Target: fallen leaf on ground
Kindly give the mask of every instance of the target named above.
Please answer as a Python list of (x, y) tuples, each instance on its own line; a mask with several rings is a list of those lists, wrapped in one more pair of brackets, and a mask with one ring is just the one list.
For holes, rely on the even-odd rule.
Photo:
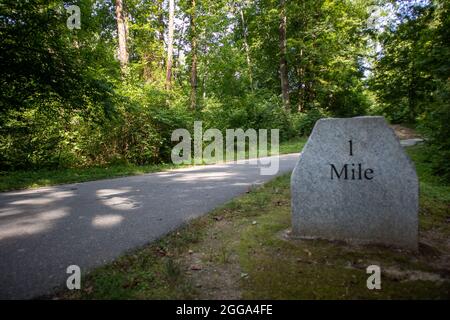
[(191, 265), (190, 269), (196, 271), (202, 270), (202, 266), (194, 264), (195, 265)]

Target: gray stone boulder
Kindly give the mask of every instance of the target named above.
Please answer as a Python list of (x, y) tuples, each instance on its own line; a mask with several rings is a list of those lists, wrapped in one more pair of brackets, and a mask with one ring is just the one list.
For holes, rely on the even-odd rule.
[(382, 117), (356, 117), (354, 118), (330, 118), (318, 120), (291, 176), (292, 214), (292, 236), (302, 238), (320, 238), (361, 243), (379, 243), (414, 250), (418, 249), (418, 178), (413, 164), (404, 151), (394, 132)]

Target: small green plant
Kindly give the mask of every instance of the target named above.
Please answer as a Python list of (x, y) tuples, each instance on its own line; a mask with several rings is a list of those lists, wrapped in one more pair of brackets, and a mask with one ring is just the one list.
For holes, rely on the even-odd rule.
[(173, 284), (177, 282), (177, 281), (180, 277), (182, 273), (181, 267), (180, 266), (173, 258), (169, 257), (165, 260), (164, 267), (164, 271), (168, 281)]
[(232, 253), (230, 249), (229, 251), (229, 243), (224, 243), (224, 245), (219, 248), (219, 262), (223, 264), (227, 264), (230, 260), (231, 254)]

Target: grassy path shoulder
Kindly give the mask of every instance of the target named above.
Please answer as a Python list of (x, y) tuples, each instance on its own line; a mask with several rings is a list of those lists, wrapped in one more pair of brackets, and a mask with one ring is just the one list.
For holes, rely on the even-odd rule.
[[(72, 168), (49, 170), (28, 170), (8, 172), (0, 172), (0, 192), (5, 191), (55, 185), (59, 184), (83, 182), (111, 178), (136, 175), (162, 171), (181, 167), (181, 165), (166, 164), (152, 165), (145, 165), (141, 166), (129, 164), (113, 165), (100, 167)], [(288, 141), (280, 143), (280, 154), (294, 153), (299, 152), (306, 142), (306, 138), (300, 138)]]
[[(288, 240), (283, 236), (290, 225), (290, 200), (289, 175), (284, 175), (236, 199), (155, 242), (126, 254), (112, 263), (95, 270), (82, 279), (82, 290), (74, 292), (62, 290), (55, 298), (71, 299), (276, 299), (450, 299), (450, 187), (431, 174), (426, 146), (416, 146), (407, 150), (415, 163), (420, 180), (420, 251), (416, 253), (378, 246), (353, 246), (342, 243), (317, 240), (303, 241)], [(366, 286), (366, 267), (373, 264), (380, 265), (382, 272), (382, 290), (368, 290)]]

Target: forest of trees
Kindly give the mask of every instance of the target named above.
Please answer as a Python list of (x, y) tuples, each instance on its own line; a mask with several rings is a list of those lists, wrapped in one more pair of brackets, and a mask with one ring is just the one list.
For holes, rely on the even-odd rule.
[[(165, 162), (170, 159), (171, 133), (176, 128), (192, 129), (194, 120), (202, 120), (205, 128), (279, 128), (282, 140), (309, 134), (316, 120), (328, 116), (344, 117), (378, 114), (395, 123), (407, 123), (424, 132), (433, 151), (429, 153), (437, 173), (450, 179), (450, 99), (449, 70), (450, 66), (449, 1), (440, 0), (393, 1), (389, 0), (127, 0), (0, 0), (0, 87), (0, 171), (45, 168), (60, 168), (125, 163), (144, 164)], [(72, 4), (81, 8), (81, 28), (67, 28), (69, 14), (66, 10)]]

